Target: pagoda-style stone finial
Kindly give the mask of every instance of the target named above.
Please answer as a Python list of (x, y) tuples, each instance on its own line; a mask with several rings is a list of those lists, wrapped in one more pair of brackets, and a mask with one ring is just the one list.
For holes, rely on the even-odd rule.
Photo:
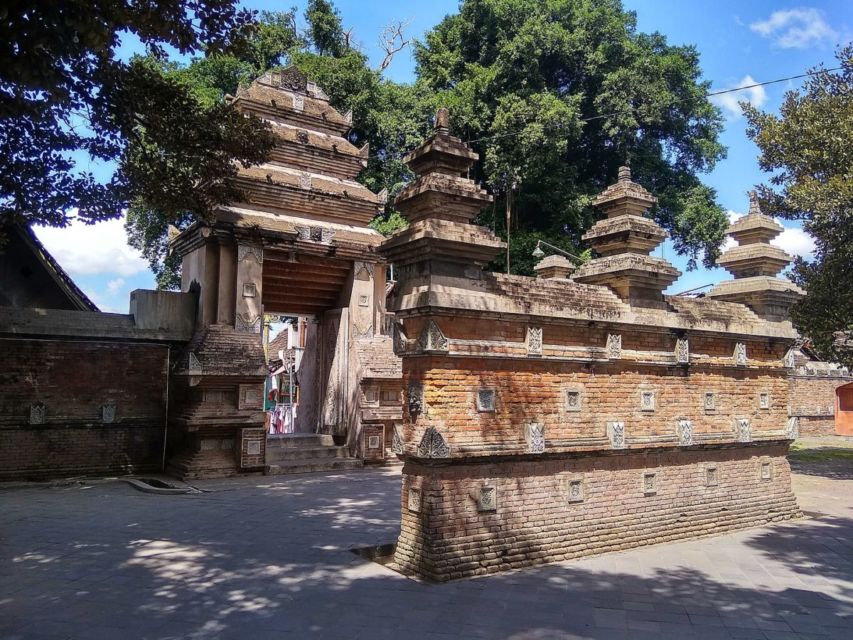
[(653, 258), (650, 254), (668, 235), (657, 223), (643, 215), (657, 200), (640, 185), (632, 181), (630, 168), (622, 165), (619, 169), (617, 182), (609, 186), (593, 200), (593, 205), (607, 214), (607, 218), (596, 223), (583, 237), (595, 251), (598, 257), (582, 265), (575, 274), (573, 279), (578, 282), (608, 286), (627, 302), (640, 306), (663, 306), (662, 292), (682, 274), (663, 258)]
[(575, 265), (565, 257), (558, 255), (551, 255), (544, 258), (533, 267), (538, 279), (567, 279), (575, 270)]
[(771, 217), (761, 212), (756, 191), (749, 191), (749, 213), (733, 222), (725, 232), (737, 241), (739, 245), (728, 250), (717, 260), (717, 264), (729, 271), (735, 279), (719, 283), (706, 295), (717, 299), (745, 304), (762, 317), (769, 320), (787, 320), (790, 307), (804, 292), (790, 281), (775, 276), (791, 262), (792, 257), (783, 250), (769, 242), (783, 231), (783, 227)]
[(434, 128), (436, 132), (447, 133), (449, 132), (450, 119), (449, 110), (445, 107), (440, 107), (436, 112)]

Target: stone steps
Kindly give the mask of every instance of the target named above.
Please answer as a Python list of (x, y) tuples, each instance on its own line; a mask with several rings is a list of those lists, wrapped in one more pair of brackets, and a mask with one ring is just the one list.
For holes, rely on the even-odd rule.
[(329, 446), (325, 447), (312, 447), (284, 448), (272, 448), (268, 447), (266, 453), (266, 462), (270, 464), (282, 461), (313, 459), (341, 459), (350, 457), (348, 449), (342, 446)]
[(348, 470), (359, 469), (363, 467), (363, 463), (361, 459), (347, 458), (340, 459), (336, 458), (329, 459), (320, 459), (288, 460), (266, 465), (264, 469), (264, 475), (280, 475), (317, 472), (340, 470)]
[(317, 434), (291, 434), (284, 436), (267, 438), (264, 474), (269, 475), (278, 475), (355, 469), (363, 467), (363, 461), (351, 457), (348, 449), (343, 446), (336, 446), (331, 435)]

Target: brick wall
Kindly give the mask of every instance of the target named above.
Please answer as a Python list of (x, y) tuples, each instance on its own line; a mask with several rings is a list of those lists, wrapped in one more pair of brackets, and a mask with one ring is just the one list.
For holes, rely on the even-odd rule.
[(790, 485), (790, 470), (785, 456), (789, 445), (785, 442), (744, 445), (723, 449), (623, 453), (443, 466), (432, 466), (408, 460), (403, 468), (402, 525), (395, 558), (404, 570), (440, 581), (704, 535), (792, 518), (799, 513)]
[(799, 417), (800, 432), (801, 436), (828, 436), (836, 434), (835, 414), (836, 406), (836, 389), (851, 382), (851, 377), (804, 376), (796, 375), (789, 378), (790, 391), (790, 414)]
[(168, 347), (161, 345), (123, 342), (20, 339), (1, 339), (0, 345), (0, 479), (41, 479), (77, 475), (152, 471), (160, 469), (165, 418), (168, 365)]

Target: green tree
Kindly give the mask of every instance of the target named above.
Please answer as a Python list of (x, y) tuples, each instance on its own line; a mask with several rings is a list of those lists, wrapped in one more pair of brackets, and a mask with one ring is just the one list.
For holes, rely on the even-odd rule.
[[(220, 105), (202, 107), (188, 86), (163, 73), (149, 59), (122, 60), (117, 54), (123, 38), (137, 38), (155, 57), (162, 58), (167, 45), (184, 55), (203, 50), (210, 54), (240, 50), (253, 27), (253, 13), (237, 7), (236, 0), (165, 0), (155, 5), (124, 0), (68, 0), (61, 2), (11, 0), (3, 5), (0, 31), (0, 217), (26, 223), (66, 226), (73, 211), (86, 222), (119, 217), (123, 209), (140, 194), (152, 194), (153, 204), (164, 210), (191, 211), (201, 216), (217, 203), (234, 196), (222, 179), (233, 171), (233, 160), (250, 163), (261, 161), (271, 140), (260, 120), (235, 117)], [(103, 183), (76, 165), (80, 158), (118, 164), (111, 178)]]
[(813, 260), (796, 259), (792, 279), (806, 289), (807, 295), (792, 308), (792, 317), (797, 329), (813, 341), (813, 345), (822, 357), (853, 366), (853, 262), (853, 80), (853, 46), (848, 46), (837, 53), (840, 69), (834, 72), (819, 67), (806, 79), (802, 89), (787, 91), (778, 115), (763, 112), (747, 104), (742, 104), (748, 121), (748, 134), (760, 149), (759, 163), (763, 171), (772, 173), (768, 185), (759, 187), (759, 195), (766, 210), (785, 218), (803, 221), (803, 228), (814, 237), (816, 246)]
[(454, 131), (483, 154), (475, 176), (485, 180), (499, 198), (495, 207), (485, 211), (480, 219), (505, 237), (503, 194), (515, 184), (512, 241), (513, 272), (529, 273), (533, 263), (527, 254), (539, 236), (576, 253), (582, 234), (593, 222), (590, 199), (616, 177), (618, 166), (629, 161), (636, 179), (660, 199), (652, 215), (671, 233), (677, 252), (688, 256), (691, 268), (700, 256), (709, 267), (716, 261), (727, 221), (712, 189), (702, 184), (697, 174), (710, 170), (726, 152), (717, 139), (722, 127), (721, 113), (707, 98), (708, 83), (702, 80), (697, 50), (691, 46), (670, 46), (663, 35), (637, 33), (635, 14), (623, 10), (620, 0), (463, 0), (458, 14), (445, 17), (415, 49), (419, 82), (427, 88), (432, 102), (450, 107)]

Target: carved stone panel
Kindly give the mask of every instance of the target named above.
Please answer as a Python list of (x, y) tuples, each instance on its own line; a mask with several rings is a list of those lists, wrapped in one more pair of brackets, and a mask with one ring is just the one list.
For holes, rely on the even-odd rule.
[(101, 419), (104, 424), (110, 424), (115, 422), (116, 416), (116, 403), (105, 403), (101, 408)]
[(786, 425), (786, 434), (788, 439), (794, 440), (799, 438), (799, 417), (795, 416), (792, 416), (788, 418)]
[(705, 411), (716, 411), (716, 393), (708, 391), (704, 393), (704, 397), (703, 406)]
[(496, 408), (495, 399), (496, 393), (494, 389), (478, 389), (475, 396), (476, 400), (476, 408), (478, 412), (495, 412)]
[(408, 400), (408, 407), (410, 415), (417, 415), (421, 413), (423, 409), (423, 389), (420, 383), (415, 381), (411, 381), (408, 386), (407, 392)]
[(569, 412), (581, 412), (581, 391), (578, 389), (567, 389), (565, 397), (565, 410)]
[(421, 511), (421, 500), (422, 496), (421, 494), (421, 490), (417, 488), (409, 488), (408, 493), (408, 497), (407, 504), (408, 510), (416, 513)]
[(656, 396), (654, 391), (648, 390), (642, 390), (640, 394), (641, 405), (640, 407), (641, 411), (648, 412), (655, 411), (656, 407)]
[(260, 316), (247, 317), (242, 314), (237, 314), (235, 322), (235, 329), (238, 331), (253, 333), (260, 333), (262, 322), (262, 320)]
[(542, 355), (543, 343), (543, 331), (542, 327), (527, 327), (527, 354), (533, 356), (538, 356)]
[(408, 339), (402, 328), (402, 324), (398, 322), (395, 322), (392, 329), (393, 339), (393, 347), (396, 355), (402, 355), (407, 351)]
[(676, 362), (680, 364), (688, 364), (690, 359), (689, 348), (689, 343), (687, 338), (680, 338), (677, 339), (675, 351)]
[(679, 419), (677, 425), (678, 438), (680, 446), (689, 446), (693, 444), (693, 426), (691, 421), (686, 419)]
[(477, 507), (479, 512), (493, 512), (497, 510), (497, 491), (495, 486), (488, 485), (480, 487)]
[(46, 405), (42, 402), (37, 402), (30, 405), (29, 416), (29, 424), (44, 424), (46, 417)]
[(705, 474), (705, 486), (709, 487), (713, 487), (718, 486), (719, 482), (719, 468), (715, 465), (709, 465), (704, 468)]
[(238, 252), (237, 259), (239, 263), (248, 258), (252, 258), (259, 264), (263, 264), (263, 250), (262, 246), (256, 245), (242, 244), (238, 244)]
[(541, 423), (533, 423), (525, 425), (525, 440), (527, 444), (528, 452), (537, 454), (545, 452), (545, 425)]
[(402, 429), (400, 424), (394, 424), (392, 431), (392, 438), (391, 449), (393, 453), (398, 454), (403, 454), (403, 442)]
[(759, 393), (759, 409), (771, 409), (771, 402), (769, 393), (765, 392)]
[(426, 351), (437, 351), (446, 352), (448, 349), (448, 341), (434, 320), (430, 319), (424, 327), (418, 340), (418, 344), (421, 350)]
[(579, 503), (584, 501), (584, 490), (583, 479), (580, 477), (568, 477), (565, 482), (567, 501), (571, 503)]
[(793, 348), (788, 350), (785, 356), (784, 355), (783, 363), (786, 368), (796, 368), (796, 360), (795, 351)]
[(771, 462), (763, 458), (760, 462), (760, 480), (771, 480), (773, 475), (773, 471)]
[(622, 449), (626, 447), (625, 432), (625, 423), (621, 421), (612, 421), (607, 423), (607, 434), (613, 449)]
[(441, 434), (433, 427), (429, 427), (425, 432), (418, 447), (417, 452), (418, 456), (422, 458), (450, 458), (450, 449)]
[(643, 491), (644, 495), (656, 495), (658, 488), (658, 480), (657, 473), (651, 472), (647, 472), (643, 474)]
[(733, 358), (736, 365), (745, 365), (747, 362), (747, 349), (745, 343), (736, 343), (733, 355)]
[(738, 442), (751, 442), (752, 440), (750, 420), (742, 417), (735, 420)]
[(609, 359), (617, 359), (621, 358), (622, 342), (622, 336), (618, 334), (608, 334), (607, 341), (607, 354)]

